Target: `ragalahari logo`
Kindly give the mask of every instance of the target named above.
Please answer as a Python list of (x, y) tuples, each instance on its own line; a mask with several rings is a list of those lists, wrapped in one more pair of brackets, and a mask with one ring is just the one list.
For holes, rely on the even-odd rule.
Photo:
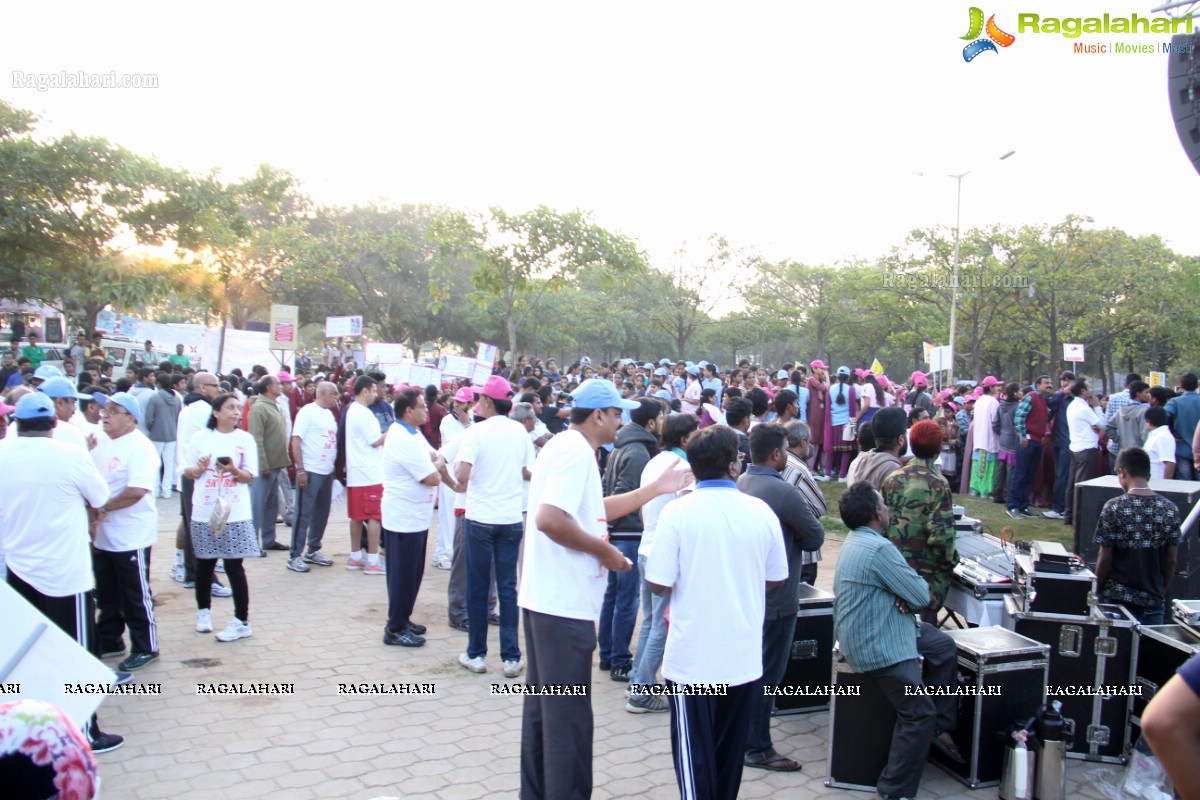
[[(997, 45), (1001, 47), (1009, 47), (1015, 40), (1014, 36), (1002, 30), (996, 25), (994, 14), (988, 18), (985, 26), (983, 10), (972, 6), (969, 10), (969, 29), (966, 35), (960, 37), (965, 40), (973, 40), (963, 48), (963, 57), (966, 62), (970, 62), (980, 54), (987, 51), (998, 52)], [(978, 38), (985, 30), (988, 38)]]

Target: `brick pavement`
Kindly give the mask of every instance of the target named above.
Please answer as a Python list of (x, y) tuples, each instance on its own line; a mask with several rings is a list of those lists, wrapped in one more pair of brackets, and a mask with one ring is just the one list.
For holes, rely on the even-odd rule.
[[(343, 569), (350, 539), (343, 504), (335, 505), (323, 550), (336, 564), (300, 575), (284, 569), (286, 552), (247, 562), (254, 636), (228, 645), (194, 631), (195, 607), (192, 593), (170, 579), (178, 499), (159, 501), (161, 525), (152, 565), (162, 657), (136, 675), (140, 683), (162, 683), (162, 696), (109, 697), (100, 709), (103, 728), (126, 736), (124, 748), (99, 757), (104, 799), (154, 800), (158, 798), (357, 798), (426, 797), (453, 800), (517, 796), (521, 697), (490, 695), (491, 683), (507, 683), (500, 669), (497, 628), (490, 631), (487, 675), (470, 674), (456, 663), (467, 636), (446, 626), (445, 602), (448, 573), (428, 566), (413, 619), (429, 626), (428, 645), (419, 649), (387, 647), (380, 643), (386, 610), (385, 579)], [(633, 715), (624, 711), (623, 687), (598, 671), (593, 674), (595, 798), (677, 798), (670, 757), (667, 715)], [(746, 769), (740, 797), (867, 796), (823, 787), (827, 713), (786, 716), (772, 723), (777, 749), (805, 764), (802, 772), (785, 774)], [(254, 697), (196, 696), (196, 682), (294, 682), (296, 695)], [(434, 683), (433, 696), (338, 696), (339, 682)], [(933, 766), (925, 771), (921, 798), (994, 798), (995, 788), (971, 792)], [(1090, 798), (1102, 797), (1091, 781), (1101, 766), (1070, 762), (1068, 792)], [(827, 545), (818, 585), (830, 589), (840, 539)], [(232, 599), (213, 598), (213, 623), (219, 631), (232, 613)], [(291, 530), (281, 526), (281, 541), (287, 541)]]

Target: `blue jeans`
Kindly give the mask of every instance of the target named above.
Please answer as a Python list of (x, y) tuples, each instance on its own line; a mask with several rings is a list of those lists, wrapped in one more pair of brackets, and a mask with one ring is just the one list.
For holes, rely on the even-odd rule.
[(1195, 480), (1195, 467), (1192, 458), (1176, 455), (1176, 466), (1174, 480), (1183, 480), (1190, 481)]
[(518, 616), (516, 586), (516, 569), (523, 530), (523, 523), (501, 524), (482, 524), (467, 518), (465, 522), (465, 538), (468, 574), (467, 586), (468, 658), (486, 656), (488, 624), (487, 619), (488, 600), (493, 560), (495, 561), (495, 573), (500, 615), (500, 642), (501, 656), (504, 661), (520, 661), (521, 655), (518, 640)]
[(1009, 492), (1008, 509), (1018, 511), (1025, 511), (1029, 508), (1031, 485), (1042, 456), (1043, 446), (1041, 442), (1029, 438), (1027, 446), (1023, 447), (1018, 446), (1016, 454), (1016, 465)]
[(630, 645), (638, 609), (638, 593), (640, 582), (640, 572), (637, 552), (640, 542), (636, 540), (611, 540), (612, 544), (634, 564), (632, 569), (621, 572), (609, 572), (608, 581), (600, 618), (598, 636), (600, 661), (611, 662), (612, 668), (629, 667), (632, 663)]
[(1053, 492), (1052, 506), (1054, 511), (1061, 514), (1067, 513), (1067, 505), (1066, 490), (1071, 468), (1071, 455), (1069, 447), (1065, 446), (1055, 446), (1054, 451), (1055, 481)]
[[(1165, 604), (1161, 603), (1155, 607), (1145, 607), (1137, 606), (1127, 603), (1123, 603), (1124, 607), (1136, 618), (1141, 625), (1160, 625), (1164, 623), (1165, 615)], [(1111, 602), (1120, 602), (1118, 601), (1108, 601)]]
[[(664, 617), (664, 613), (670, 601), (670, 593), (660, 597), (650, 592), (649, 585), (643, 578), (641, 582), (641, 594), (643, 623), (640, 631), (636, 657), (630, 676), (630, 684), (646, 685), (656, 683), (657, 674), (662, 665), (667, 634)], [(648, 559), (640, 555), (637, 560), (640, 575), (644, 575)]]

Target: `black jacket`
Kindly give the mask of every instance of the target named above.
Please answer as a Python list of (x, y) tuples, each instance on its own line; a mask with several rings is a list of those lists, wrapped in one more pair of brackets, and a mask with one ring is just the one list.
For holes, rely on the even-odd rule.
[[(603, 478), (604, 496), (610, 496), (635, 490), (640, 487), (642, 473), (646, 465), (659, 451), (657, 439), (640, 425), (630, 424), (623, 427), (618, 434), (613, 451), (609, 456)], [(639, 539), (644, 528), (639, 510), (615, 520), (610, 520), (608, 524), (611, 539)]]

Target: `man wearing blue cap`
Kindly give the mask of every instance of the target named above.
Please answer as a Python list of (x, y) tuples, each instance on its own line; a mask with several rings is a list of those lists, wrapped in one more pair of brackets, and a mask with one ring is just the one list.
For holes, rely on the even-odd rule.
[[(8, 585), (94, 656), (100, 653), (95, 636), (93, 578), (89, 553), (87, 506), (99, 507), (109, 500), (109, 489), (86, 450), (53, 439), (53, 430), (59, 423), (51, 397), (35, 392), (21, 396), (14, 408), (18, 435), (6, 437), (4, 447), (0, 449), (0, 473), (5, 476), (4, 502), (0, 503), (0, 548), (5, 552)], [(122, 745), (122, 736), (100, 732), (94, 715), (84, 729), (94, 752), (106, 752)]]
[(87, 438), (81, 430), (69, 422), (77, 410), (77, 399), (85, 396), (78, 393), (71, 381), (63, 377), (51, 377), (40, 383), (39, 390), (52, 400), (59, 423), (54, 429), (53, 438), (75, 445), (87, 450), (95, 447), (97, 443), (96, 437)]
[(110, 498), (98, 511), (92, 552), (98, 614), (97, 627), (102, 655), (106, 657), (125, 654), (124, 633), (128, 627), (131, 642), (130, 655), (119, 665), (122, 671), (135, 671), (158, 658), (157, 634), (149, 581), (149, 564), (152, 545), (157, 538), (158, 514), (153, 492), (158, 483), (160, 460), (155, 447), (138, 427), (143, 412), (137, 398), (121, 391), (109, 398), (102, 413), (105, 438), (92, 452), (93, 461), (108, 484)]
[(592, 788), (592, 754), (593, 722), (590, 695), (592, 654), (597, 645), (595, 622), (600, 612), (607, 583), (607, 570), (628, 571), (633, 564), (609, 542), (607, 520), (627, 516), (658, 495), (677, 491), (690, 482), (690, 472), (669, 470), (657, 481), (630, 492), (604, 497), (595, 449), (615, 441), (622, 411), (638, 407), (637, 403), (622, 399), (610, 380), (586, 379), (572, 394), (571, 427), (548, 442), (537, 459), (531, 476), (522, 578), (517, 604), (522, 608), (526, 642), (526, 685), (534, 689), (546, 686), (584, 686), (584, 693), (557, 696), (525, 695), (521, 747), (521, 796), (527, 800), (590, 796)]

